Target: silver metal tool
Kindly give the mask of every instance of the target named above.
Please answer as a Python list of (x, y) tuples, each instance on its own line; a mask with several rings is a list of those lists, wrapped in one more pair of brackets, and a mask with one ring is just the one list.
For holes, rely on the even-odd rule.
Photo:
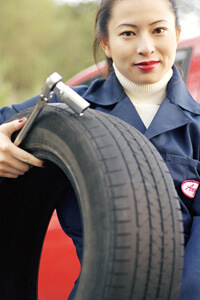
[(78, 94), (72, 89), (68, 86), (63, 83), (64, 82), (60, 82), (55, 86), (54, 91), (54, 92), (58, 97), (61, 101), (65, 103), (77, 113), (80, 115), (89, 107), (89, 103), (85, 100)]
[(58, 73), (54, 73), (49, 77), (48, 77), (42, 90), (42, 92), (38, 99), (35, 107), (28, 119), (26, 123), (16, 138), (14, 142), (15, 145), (18, 146), (20, 146), (19, 145), (25, 137), (30, 129), (33, 123), (39, 114), (42, 110), (44, 106), (46, 106), (49, 101), (49, 97), (50, 93), (54, 87), (58, 82), (62, 80), (62, 78)]
[(35, 120), (45, 106), (47, 105), (50, 100), (52, 96), (53, 92), (57, 95), (59, 99), (65, 103), (77, 113), (81, 116), (85, 110), (91, 105), (71, 88), (62, 82), (62, 77), (56, 72), (54, 73), (48, 77), (42, 90), (42, 92), (38, 99), (34, 108), (26, 123), (17, 136), (14, 142), (15, 146), (19, 146), (29, 131), (33, 124)]

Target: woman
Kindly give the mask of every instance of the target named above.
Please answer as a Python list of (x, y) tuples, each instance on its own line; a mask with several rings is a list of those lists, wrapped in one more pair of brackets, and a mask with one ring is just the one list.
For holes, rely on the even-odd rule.
[[(95, 58), (100, 44), (108, 60), (110, 76), (105, 80), (101, 79), (96, 81), (89, 87), (76, 87), (75, 90), (91, 103), (91, 108), (105, 112), (120, 118), (132, 125), (145, 135), (155, 146), (162, 156), (168, 167), (174, 182), (179, 197), (183, 215), (185, 240), (185, 263), (180, 300), (200, 299), (200, 288), (199, 284), (200, 276), (200, 189), (197, 189), (200, 178), (200, 164), (199, 160), (200, 138), (200, 105), (192, 99), (177, 69), (174, 65), (176, 49), (181, 32), (175, 0), (103, 0), (100, 5), (96, 20), (96, 37), (94, 43)], [(0, 177), (16, 177), (23, 174), (29, 169), (29, 165), (42, 166), (42, 162), (31, 155), (18, 148), (10, 142), (10, 137), (13, 132), (21, 128), (27, 120), (23, 119), (0, 126)], [(71, 235), (77, 248), (77, 252), (80, 259), (82, 255), (82, 236), (80, 219), (76, 202), (67, 203), (64, 198), (57, 210), (61, 224), (66, 233)], [(0, 113), (0, 119), (1, 123), (17, 112), (35, 104), (36, 97), (21, 104), (15, 105), (11, 108), (1, 108)], [(196, 189), (191, 196), (182, 184), (185, 180), (189, 183), (196, 182)], [(73, 215), (76, 215), (76, 231), (73, 232), (73, 220), (70, 220), (70, 209), (73, 209)], [(52, 101), (59, 102), (55, 95)], [(73, 299), (74, 289), (69, 299)], [(70, 234), (67, 228), (71, 228)]]

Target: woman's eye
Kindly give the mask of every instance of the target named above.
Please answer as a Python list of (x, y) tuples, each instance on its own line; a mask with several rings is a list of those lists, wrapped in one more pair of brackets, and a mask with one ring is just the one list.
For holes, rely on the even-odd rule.
[(126, 31), (122, 33), (122, 35), (128, 37), (133, 36), (136, 34), (134, 32), (130, 31)]
[(159, 34), (161, 34), (165, 32), (166, 30), (166, 28), (156, 28), (154, 31), (154, 33)]

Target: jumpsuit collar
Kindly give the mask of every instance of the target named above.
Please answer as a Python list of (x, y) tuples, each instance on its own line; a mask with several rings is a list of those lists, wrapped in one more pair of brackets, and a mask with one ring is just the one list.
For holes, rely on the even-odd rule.
[(187, 124), (191, 119), (191, 114), (200, 114), (200, 105), (192, 98), (177, 68), (174, 65), (173, 70), (173, 75), (168, 84), (167, 91), (167, 96), (163, 101), (158, 111), (149, 127), (147, 129), (145, 126), (131, 101), (124, 91), (122, 87), (114, 73), (111, 73), (109, 77), (105, 80), (97, 80), (92, 84), (84, 95), (84, 98), (95, 105), (105, 107), (112, 107), (108, 114), (118, 117), (133, 126), (145, 135), (149, 139), (167, 131), (169, 131)]

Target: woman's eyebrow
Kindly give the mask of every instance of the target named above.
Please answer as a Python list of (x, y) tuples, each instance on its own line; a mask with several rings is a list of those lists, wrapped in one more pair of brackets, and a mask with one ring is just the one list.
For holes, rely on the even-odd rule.
[[(125, 26), (137, 28), (138, 26), (134, 24), (124, 23), (121, 24), (116, 27), (119, 28), (123, 26)], [(164, 20), (158, 20), (153, 22), (149, 24), (150, 26), (155, 24), (158, 23), (163, 22), (167, 22), (169, 21), (162, 19)]]
[(164, 20), (159, 20), (151, 23), (150, 25), (153, 25), (160, 22), (167, 22), (169, 21), (162, 19)]
[(118, 25), (117, 28), (124, 26), (127, 26), (136, 28), (139, 26), (132, 24), (125, 23)]

